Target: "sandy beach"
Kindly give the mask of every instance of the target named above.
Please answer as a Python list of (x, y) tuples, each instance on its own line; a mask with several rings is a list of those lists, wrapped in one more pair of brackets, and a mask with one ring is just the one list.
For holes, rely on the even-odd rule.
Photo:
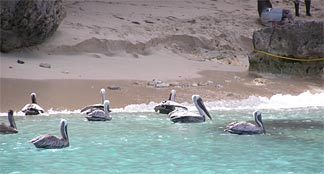
[[(304, 77), (284, 75), (262, 74), (248, 72), (248, 59), (247, 54), (252, 51), (252, 32), (263, 27), (259, 21), (256, 1), (252, 0), (241, 1), (221, 0), (181, 0), (173, 1), (151, 0), (135, 0), (131, 1), (121, 0), (102, 1), (80, 0), (70, 0), (65, 2), (67, 15), (55, 34), (43, 44), (29, 48), (19, 49), (9, 53), (1, 53), (0, 64), (0, 100), (0, 113), (5, 112), (9, 109), (20, 110), (25, 104), (30, 102), (30, 92), (36, 92), (39, 104), (46, 110), (50, 109), (61, 110), (65, 109), (72, 110), (79, 109), (86, 105), (100, 102), (99, 89), (105, 88), (112, 108), (118, 108), (133, 104), (159, 102), (166, 99), (171, 89), (177, 89), (177, 102), (190, 102), (192, 94), (200, 94), (205, 101), (243, 99), (252, 95), (269, 97), (276, 94), (289, 94), (296, 95), (306, 91), (316, 93), (324, 91), (323, 77)], [(305, 17), (305, 7), (303, 3), (300, 8), (301, 16), (294, 20), (324, 20), (324, 8), (321, 0), (312, 0), (312, 17)], [(292, 1), (275, 1), (272, 6), (295, 10)], [(170, 85), (159, 89), (149, 84), (153, 79), (157, 79)], [(39, 67), (42, 63), (51, 67)], [(18, 59), (24, 63), (17, 63)]]

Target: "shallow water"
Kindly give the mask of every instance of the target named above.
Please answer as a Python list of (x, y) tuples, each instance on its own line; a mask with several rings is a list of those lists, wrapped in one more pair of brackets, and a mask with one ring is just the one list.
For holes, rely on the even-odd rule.
[[(267, 131), (267, 135), (255, 135), (241, 136), (224, 133), (223, 129), (229, 122), (239, 120), (253, 121), (252, 114), (253, 110), (211, 111), (213, 119), (204, 123), (188, 124), (174, 124), (170, 122), (166, 115), (161, 115), (154, 113), (112, 113), (114, 120), (105, 122), (86, 122), (83, 115), (77, 113), (65, 114), (60, 113), (48, 116), (30, 116), (26, 117), (20, 116), (15, 117), (19, 133), (8, 135), (0, 135), (0, 173), (143, 173), (239, 173), (259, 173), (263, 174), (270, 173), (324, 173), (324, 159), (323, 126), (324, 106), (315, 108), (260, 110), (263, 114), (263, 121)], [(59, 131), (59, 123), (61, 118), (67, 119), (70, 142), (70, 147), (62, 149), (50, 150), (43, 150), (37, 149), (27, 141), (41, 134), (50, 133), (60, 136)], [(7, 122), (6, 117), (0, 117), (0, 122)]]

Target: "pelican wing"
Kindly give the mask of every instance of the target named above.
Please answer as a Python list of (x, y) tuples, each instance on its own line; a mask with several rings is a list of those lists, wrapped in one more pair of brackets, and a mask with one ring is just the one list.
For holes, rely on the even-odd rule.
[(14, 133), (18, 133), (18, 130), (9, 126), (7, 126), (3, 123), (1, 123), (0, 126), (0, 134), (5, 134)]
[(164, 101), (157, 105), (157, 106), (162, 105), (160, 106), (167, 105), (173, 106), (181, 108), (188, 110), (187, 109), (185, 106), (173, 101), (167, 100), (169, 101)]
[(245, 122), (232, 122), (234, 123), (230, 123), (226, 128), (225, 131), (227, 131), (231, 133), (240, 134), (252, 134), (261, 133), (263, 132), (262, 128), (259, 127), (251, 123)]
[(80, 112), (82, 113), (83, 112), (89, 112), (89, 110), (98, 109), (104, 110), (104, 108), (103, 104), (92, 104), (94, 105), (89, 105), (83, 108), (82, 108)]
[(37, 104), (27, 104), (22, 108), (22, 112), (26, 112), (27, 110), (31, 110), (32, 109), (33, 110), (37, 110), (41, 112), (42, 113), (44, 113), (44, 109)]
[(49, 134), (44, 134), (46, 135), (41, 135), (35, 138), (30, 141), (32, 143), (38, 148), (47, 148), (56, 147), (59, 141), (61, 141), (60, 138), (57, 137), (53, 135)]
[(200, 117), (202, 116), (196, 113), (192, 112), (191, 112), (187, 110), (183, 109), (177, 109), (175, 110), (170, 113), (169, 112), (169, 116), (170, 118), (174, 117), (178, 117), (191, 116), (196, 117)]
[(168, 115), (171, 121), (176, 123), (177, 122), (188, 123), (199, 122), (203, 122), (204, 120), (204, 118), (200, 115), (196, 113), (192, 112), (182, 109), (176, 109)]
[(163, 114), (168, 114), (176, 109), (180, 108), (186, 110), (188, 109), (185, 106), (173, 101), (167, 100), (169, 101), (164, 101), (159, 104), (156, 106), (155, 106), (154, 110), (157, 112), (159, 112)]
[(88, 116), (93, 117), (102, 117), (100, 118), (105, 117), (109, 117), (109, 114), (107, 114), (103, 111), (98, 109), (99, 110), (95, 110), (87, 114)]

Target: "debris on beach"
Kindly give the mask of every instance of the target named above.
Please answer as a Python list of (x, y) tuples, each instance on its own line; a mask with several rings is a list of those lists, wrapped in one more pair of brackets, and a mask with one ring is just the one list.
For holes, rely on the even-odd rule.
[(163, 88), (168, 87), (171, 85), (169, 83), (161, 82), (163, 83), (156, 84), (155, 87), (158, 88)]
[(198, 87), (198, 83), (194, 83), (190, 85), (193, 87)]
[(39, 66), (45, 68), (51, 68), (51, 65), (47, 63), (40, 63)]
[(17, 60), (17, 63), (20, 64), (24, 64), (25, 62), (21, 60)]
[(148, 86), (152, 86), (157, 88), (161, 88), (170, 87), (170, 84), (157, 79), (153, 79), (153, 80), (148, 82), (147, 84)]
[(116, 85), (111, 85), (106, 87), (108, 88), (106, 89), (113, 90), (121, 90), (121, 87), (120, 87)]
[(220, 84), (218, 84), (214, 86), (218, 89), (220, 89), (224, 87)]
[(262, 78), (255, 78), (253, 81), (253, 83), (257, 86), (262, 86), (266, 85), (269, 81), (269, 80)]
[(212, 82), (214, 81), (209, 81), (205, 82), (200, 82), (199, 81), (198, 86), (207, 86), (214, 83)]

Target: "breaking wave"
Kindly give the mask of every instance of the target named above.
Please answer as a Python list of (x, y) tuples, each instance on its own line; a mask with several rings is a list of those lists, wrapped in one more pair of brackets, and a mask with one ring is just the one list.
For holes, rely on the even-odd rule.
[[(318, 93), (313, 94), (307, 91), (298, 95), (288, 95), (276, 94), (269, 98), (267, 97), (251, 96), (246, 99), (240, 100), (229, 100), (209, 101), (205, 101), (205, 105), (208, 110), (240, 110), (263, 109), (286, 109), (303, 108), (307, 108), (311, 107), (314, 108), (323, 109), (324, 105), (324, 92)], [(159, 103), (151, 102), (147, 104), (132, 104), (127, 106), (123, 108), (112, 108), (111, 110), (114, 112), (154, 112), (154, 107)], [(44, 114), (46, 116), (58, 114), (71, 114), (76, 113), (74, 114), (80, 113), (80, 110), (75, 110), (71, 111), (67, 110), (61, 110), (59, 111), (51, 109)], [(195, 106), (191, 103), (181, 103), (187, 106), (189, 110), (196, 110)], [(14, 114), (20, 116), (24, 115), (21, 111)], [(0, 116), (6, 116), (8, 113), (1, 113)]]

